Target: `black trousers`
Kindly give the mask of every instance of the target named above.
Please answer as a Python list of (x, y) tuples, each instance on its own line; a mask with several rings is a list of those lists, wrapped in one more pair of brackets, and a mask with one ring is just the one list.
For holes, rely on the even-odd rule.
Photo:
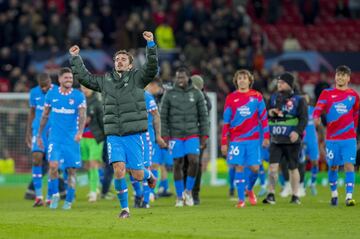
[(108, 156), (107, 145), (106, 139), (105, 138), (103, 145), (103, 150), (102, 159), (104, 163), (104, 175), (102, 187), (102, 194), (104, 195), (108, 193), (110, 188), (114, 173), (113, 168), (111, 164), (109, 164), (109, 160)]

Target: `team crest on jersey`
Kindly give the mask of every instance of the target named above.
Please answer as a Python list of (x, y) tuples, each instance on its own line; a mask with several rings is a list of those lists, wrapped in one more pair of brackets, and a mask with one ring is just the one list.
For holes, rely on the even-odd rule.
[(251, 102), (255, 101), (255, 98), (253, 97), (249, 97), (249, 101)]
[(352, 101), (353, 97), (352, 96), (348, 96), (348, 100), (351, 101)]
[(69, 104), (72, 105), (74, 104), (74, 99), (69, 99)]

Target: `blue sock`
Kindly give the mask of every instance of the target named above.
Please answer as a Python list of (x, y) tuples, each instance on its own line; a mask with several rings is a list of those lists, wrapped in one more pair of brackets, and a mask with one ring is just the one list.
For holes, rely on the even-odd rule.
[(164, 187), (164, 180), (161, 180), (159, 184), (159, 188)]
[(235, 186), (234, 182), (235, 178), (235, 167), (230, 167), (229, 170), (229, 178), (230, 190), (234, 190), (234, 186)]
[(246, 186), (245, 173), (243, 172), (236, 172), (235, 175), (235, 183), (237, 187), (238, 197), (239, 201), (244, 201), (245, 199), (245, 184)]
[(121, 209), (128, 208), (128, 189), (126, 183), (126, 179), (124, 178), (120, 178), (122, 179), (114, 179), (114, 183), (115, 189), (120, 203)]
[(75, 195), (75, 188), (69, 187), (67, 189), (66, 197), (66, 201), (70, 203), (72, 203)]
[(249, 167), (245, 167), (244, 170), (245, 181), (246, 183), (245, 187), (247, 188), (250, 181), (251, 169)]
[(67, 182), (68, 178), (68, 175), (67, 170), (66, 168), (63, 172), (63, 174), (64, 186), (67, 191), (68, 188), (68, 180)]
[(329, 170), (328, 173), (328, 178), (331, 191), (336, 191), (337, 189), (337, 183), (338, 175), (338, 171)]
[(263, 186), (265, 185), (266, 181), (266, 175), (265, 170), (262, 164), (261, 164), (259, 169), (259, 173), (260, 185)]
[(52, 195), (60, 193), (59, 192), (59, 179), (57, 178), (53, 179), (51, 179), (51, 183), (50, 181), (51, 187)]
[(352, 194), (353, 192), (354, 185), (355, 181), (355, 173), (353, 172), (346, 172), (345, 175), (345, 179), (346, 191), (347, 195), (348, 193)]
[(48, 186), (47, 199), (50, 200), (52, 196), (53, 193), (51, 181), (50, 176), (48, 179)]
[(318, 166), (316, 165), (317, 166), (312, 166), (311, 171), (311, 184), (316, 184), (317, 175), (318, 171)]
[(175, 180), (175, 185), (177, 198), (182, 198), (182, 195), (184, 191), (184, 181), (182, 180)]
[(249, 180), (247, 184), (247, 190), (252, 191), (257, 179), (259, 174), (258, 172), (255, 173), (251, 171), (250, 170), (250, 174), (248, 178)]
[(161, 185), (160, 188), (162, 186), (164, 188), (164, 192), (167, 192), (169, 187), (168, 179), (165, 179), (161, 181), (160, 184)]
[(144, 180), (146, 180), (150, 178), (151, 172), (150, 170), (146, 169), (144, 169)]
[(196, 177), (195, 179), (195, 177), (187, 176), (186, 183), (186, 189), (187, 191), (191, 191), (193, 189), (195, 182)]
[(99, 172), (99, 178), (101, 185), (103, 185), (104, 179), (104, 170), (101, 166), (98, 170)]
[(130, 177), (131, 183), (135, 192), (135, 196), (137, 197), (141, 197), (143, 196), (143, 192), (142, 191), (140, 182), (134, 179), (133, 176), (130, 175)]
[(143, 200), (145, 204), (149, 204), (150, 198), (150, 193), (151, 191), (149, 185), (148, 187), (148, 183), (147, 180), (144, 180), (143, 183), (143, 190), (144, 196)]
[(35, 189), (35, 193), (36, 197), (42, 197), (42, 166), (32, 166), (32, 174), (34, 189)]
[(285, 179), (283, 175), (284, 174), (279, 174), (279, 182), (282, 187), (286, 186), (285, 185)]
[[(158, 170), (154, 169), (151, 170), (151, 171), (155, 178), (158, 178)], [(153, 194), (155, 191), (155, 187), (154, 189), (150, 189)]]

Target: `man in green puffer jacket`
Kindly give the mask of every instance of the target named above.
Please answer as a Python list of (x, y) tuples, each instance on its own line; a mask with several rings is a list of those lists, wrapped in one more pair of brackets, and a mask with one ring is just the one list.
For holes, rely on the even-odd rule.
[[(162, 99), (161, 106), (161, 133), (163, 138), (169, 140), (169, 150), (174, 160), (174, 176), (177, 198), (175, 207), (184, 207), (184, 203), (189, 206), (193, 206), (192, 190), (195, 182), (195, 178), (197, 173), (200, 150), (206, 147), (206, 142), (209, 131), (209, 118), (205, 98), (201, 91), (195, 88), (190, 80), (188, 71), (184, 68), (179, 68), (176, 73), (176, 79), (174, 88), (165, 93)], [(184, 158), (186, 155), (188, 159), (188, 163), (186, 183), (186, 187), (184, 186), (183, 171)]]
[(70, 61), (74, 76), (80, 83), (86, 87), (95, 91), (101, 92), (103, 101), (104, 117), (103, 119), (109, 157), (109, 162), (113, 164), (115, 178), (114, 182), (122, 210), (119, 216), (121, 218), (127, 218), (130, 216), (128, 204), (128, 191), (125, 178), (127, 168), (133, 177), (139, 181), (148, 180), (149, 187), (153, 188), (156, 184), (156, 178), (152, 175), (151, 171), (144, 168), (142, 146), (141, 134), (147, 131), (147, 115), (144, 96), (144, 88), (149, 82), (153, 80), (158, 70), (158, 58), (156, 45), (154, 41), (152, 32), (144, 31), (143, 36), (147, 42), (146, 55), (146, 62), (140, 69), (133, 69), (133, 58), (131, 54), (125, 50), (121, 50), (115, 53), (114, 58), (115, 69), (101, 76), (92, 75), (85, 67), (79, 53), (80, 49), (77, 45), (70, 48), (71, 59)]

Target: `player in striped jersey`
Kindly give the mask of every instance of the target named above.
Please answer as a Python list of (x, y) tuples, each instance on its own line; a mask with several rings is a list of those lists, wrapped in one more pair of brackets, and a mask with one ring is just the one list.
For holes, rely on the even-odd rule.
[[(249, 200), (252, 205), (256, 205), (257, 201), (256, 197), (253, 191), (253, 187), (258, 177), (259, 166), (261, 163), (260, 149), (261, 151), (260, 138), (260, 126), (264, 133), (264, 138), (262, 145), (267, 147), (269, 144), (269, 133), (266, 107), (261, 93), (251, 89), (250, 88), (253, 82), (253, 77), (249, 71), (245, 70), (240, 70), (235, 73), (233, 80), (237, 90), (231, 93), (227, 96), (224, 108), (224, 123), (222, 133), (221, 151), (227, 158), (228, 164), (235, 166), (235, 182), (238, 194), (238, 202), (237, 207), (241, 208), (245, 206), (245, 185), (247, 185), (247, 192)], [(251, 171), (249, 177), (249, 181), (247, 184), (244, 170), (245, 167), (250, 167)]]
[(320, 117), (322, 113), (325, 113), (327, 126), (326, 127), (326, 158), (329, 168), (328, 174), (331, 193), (331, 205), (336, 206), (338, 202), (337, 182), (339, 166), (344, 166), (345, 173), (346, 195), (345, 201), (347, 206), (355, 206), (355, 201), (352, 197), (355, 180), (354, 167), (356, 156), (356, 148), (357, 144), (356, 139), (356, 130), (358, 125), (359, 109), (359, 97), (355, 90), (351, 89), (348, 85), (350, 81), (351, 69), (346, 66), (340, 66), (336, 68), (335, 81), (335, 88), (330, 88), (323, 90), (317, 102), (314, 113), (314, 117), (316, 124), (320, 124)]

